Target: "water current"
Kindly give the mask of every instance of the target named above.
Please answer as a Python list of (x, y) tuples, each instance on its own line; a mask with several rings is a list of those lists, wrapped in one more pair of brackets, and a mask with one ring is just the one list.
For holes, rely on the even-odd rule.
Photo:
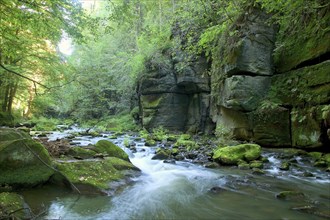
[[(43, 219), (257, 219), (273, 219), (294, 220), (329, 219), (324, 213), (329, 214), (330, 206), (330, 182), (329, 173), (313, 167), (301, 157), (296, 156), (297, 165), (288, 171), (283, 171), (278, 168), (281, 161), (277, 157), (278, 152), (274, 150), (264, 150), (263, 156), (268, 158), (269, 162), (264, 169), (265, 175), (254, 175), (251, 170), (241, 170), (235, 167), (222, 167), (218, 169), (210, 169), (185, 161), (173, 164), (151, 159), (155, 152), (155, 147), (146, 147), (143, 141), (135, 141), (137, 152), (133, 153), (122, 145), (125, 139), (134, 140), (134, 136), (123, 135), (112, 141), (123, 148), (130, 156), (130, 161), (142, 171), (141, 175), (133, 178), (131, 184), (114, 193), (109, 191), (108, 196), (83, 196), (72, 193), (67, 190), (51, 186), (45, 186), (41, 188), (24, 192), (24, 196), (33, 209), (47, 210), (47, 214)], [(280, 191), (298, 191), (304, 193), (305, 198), (296, 200), (281, 200), (275, 197)], [(77, 138), (73, 141), (82, 146), (95, 143), (101, 139), (106, 139), (106, 136), (95, 138), (86, 136)], [(68, 133), (55, 132), (49, 135), (50, 139), (64, 138)], [(309, 178), (301, 174), (307, 171), (313, 174)]]

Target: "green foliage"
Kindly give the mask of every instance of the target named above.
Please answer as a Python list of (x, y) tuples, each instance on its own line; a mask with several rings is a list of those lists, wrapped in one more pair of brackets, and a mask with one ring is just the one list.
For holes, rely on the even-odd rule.
[(140, 130), (139, 133), (139, 134), (141, 138), (145, 139), (149, 138), (150, 135), (148, 131), (144, 128)]
[(277, 1), (263, 0), (257, 0), (261, 5), (263, 9), (272, 14), (272, 22), (279, 25), (279, 29), (274, 56), (279, 69), (279, 71), (286, 71), (294, 67), (305, 60), (313, 58), (320, 55), (328, 50), (329, 50), (329, 37), (330, 5), (326, 1), (320, 0), (311, 1), (307, 0), (281, 0)]
[[(59, 43), (64, 32), (75, 39), (82, 39), (81, 31), (85, 25), (85, 19), (84, 14), (79, 4), (73, 1), (51, 0), (39, 1), (2, 0), (0, 7), (1, 20), (0, 33), (0, 75), (1, 79), (6, 78), (6, 80), (1, 80), (0, 85), (1, 94), (0, 99), (5, 111), (11, 112), (11, 108), (17, 108), (26, 115), (31, 115), (30, 108), (36, 93), (42, 91), (46, 88), (57, 86), (60, 81), (64, 78), (63, 73), (68, 68), (56, 51), (56, 46)], [(12, 92), (7, 94), (6, 90)]]
[(161, 126), (160, 127), (154, 128), (152, 134), (154, 140), (159, 141), (166, 141), (168, 137), (169, 131)]
[(36, 126), (32, 129), (39, 131), (52, 131), (56, 130), (56, 126), (60, 124), (61, 124), (60, 120), (56, 118), (37, 117), (36, 117), (34, 117), (27, 121), (32, 124), (36, 124)]
[(191, 136), (188, 134), (181, 134), (174, 145), (174, 147), (184, 146), (188, 151), (195, 150), (199, 148), (200, 147), (195, 141), (191, 140)]

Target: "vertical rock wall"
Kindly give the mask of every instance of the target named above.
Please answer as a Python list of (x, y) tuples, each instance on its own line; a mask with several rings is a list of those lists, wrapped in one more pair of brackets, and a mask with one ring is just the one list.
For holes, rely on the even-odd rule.
[(148, 73), (140, 80), (138, 93), (140, 101), (140, 109), (142, 117), (142, 123), (145, 128), (149, 130), (160, 126), (173, 131), (188, 131), (194, 133), (209, 130), (211, 120), (209, 118), (209, 95), (210, 91), (209, 82), (209, 77), (203, 75), (207, 68), (207, 64), (205, 59), (201, 58), (195, 62), (193, 66), (188, 66), (178, 72), (175, 67), (176, 63), (168, 56), (164, 55), (166, 60), (173, 65), (169, 68), (164, 69), (158, 68), (155, 69), (149, 68)]
[[(143, 120), (143, 126), (150, 129), (161, 126), (173, 130), (196, 132), (217, 132), (217, 130), (225, 131), (237, 139), (247, 141), (253, 141), (263, 146), (278, 147), (291, 146), (299, 148), (315, 148), (322, 147), (330, 151), (330, 63), (329, 59), (330, 49), (330, 33), (321, 36), (317, 39), (306, 39), (306, 45), (297, 45), (290, 51), (285, 51), (273, 61), (276, 29), (268, 23), (269, 16), (257, 8), (249, 16), (244, 18), (244, 22), (237, 26), (235, 31), (240, 33), (235, 49), (227, 50), (220, 45), (223, 51), (222, 60), (213, 60), (221, 64), (219, 69), (213, 69), (211, 77), (203, 73), (208, 69), (207, 62), (202, 58), (198, 59), (192, 64), (183, 68), (176, 68), (183, 60), (174, 60), (169, 56), (165, 56), (170, 68), (149, 68), (148, 73), (140, 80), (139, 87), (140, 107)], [(184, 57), (184, 52), (176, 51), (180, 57)], [(212, 127), (214, 122), (217, 128)]]
[[(275, 40), (275, 28), (266, 24), (268, 15), (256, 10), (253, 17), (246, 19), (243, 30), (239, 30), (244, 37), (237, 41), (238, 49), (224, 56), (230, 57), (221, 70), (218, 71), (218, 75), (212, 76), (212, 84), (218, 86), (212, 86), (212, 93), (215, 98), (211, 104), (212, 108), (212, 118), (219, 129), (224, 127), (229, 129), (229, 133), (238, 139), (252, 141), (265, 146), (291, 146), (299, 148), (313, 148), (322, 147), (330, 150), (330, 144), (329, 140), (330, 130), (330, 68), (329, 64), (330, 38), (329, 34), (316, 39), (306, 39), (306, 45), (296, 45), (293, 51), (298, 54), (293, 54), (288, 51), (273, 62), (272, 57)], [(312, 49), (311, 45), (316, 45)]]

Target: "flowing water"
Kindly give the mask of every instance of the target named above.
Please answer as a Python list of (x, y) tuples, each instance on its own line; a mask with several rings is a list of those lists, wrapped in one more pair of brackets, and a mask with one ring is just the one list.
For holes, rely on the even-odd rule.
[[(139, 177), (134, 178), (131, 184), (113, 195), (105, 196), (79, 196), (64, 189), (48, 186), (35, 190), (23, 192), (28, 203), (36, 210), (41, 210), (40, 204), (44, 204), (44, 209), (48, 212), (42, 219), (261, 219), (286, 219), (291, 220), (329, 219), (330, 201), (330, 181), (329, 174), (311, 166), (301, 158), (297, 157), (297, 167), (288, 171), (282, 171), (277, 168), (281, 162), (276, 156), (278, 152), (268, 151), (263, 153), (270, 161), (265, 169), (265, 175), (254, 175), (251, 170), (242, 170), (232, 167), (222, 167), (218, 169), (209, 169), (187, 162), (178, 162), (174, 164), (164, 163), (160, 160), (151, 160), (156, 148), (146, 147), (143, 142), (136, 142), (137, 153), (133, 153), (123, 147), (123, 140), (131, 137), (123, 136), (113, 141), (128, 152), (132, 163), (141, 169), (142, 173)], [(303, 192), (306, 196), (302, 199), (285, 201), (276, 198), (276, 194), (287, 190), (293, 190)], [(82, 137), (74, 140), (81, 145), (92, 144), (103, 138)], [(305, 177), (301, 174), (307, 171), (313, 173), (312, 177)], [(50, 134), (50, 139), (64, 134)]]

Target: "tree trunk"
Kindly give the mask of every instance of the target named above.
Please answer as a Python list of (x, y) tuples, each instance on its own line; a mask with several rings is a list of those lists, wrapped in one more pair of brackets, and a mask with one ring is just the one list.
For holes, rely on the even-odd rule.
[(4, 100), (2, 104), (2, 111), (5, 112), (7, 111), (8, 101), (9, 92), (10, 88), (10, 85), (7, 85), (5, 89)]
[(14, 97), (15, 97), (18, 85), (17, 81), (11, 88), (10, 91), (8, 99), (7, 112), (11, 113), (12, 112), (12, 108)]
[(23, 116), (25, 117), (29, 117), (31, 113), (31, 110), (32, 102), (34, 98), (34, 91), (33, 86), (30, 86), (29, 89), (29, 98), (27, 106), (27, 109), (24, 111)]

